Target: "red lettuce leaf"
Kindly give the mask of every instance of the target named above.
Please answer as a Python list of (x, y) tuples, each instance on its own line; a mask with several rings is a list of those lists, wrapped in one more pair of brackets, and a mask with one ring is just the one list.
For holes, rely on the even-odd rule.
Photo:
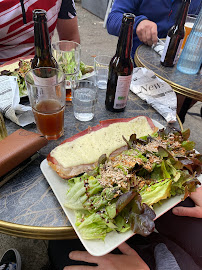
[(116, 203), (116, 214), (119, 214), (128, 204), (137, 194), (138, 193), (134, 190), (130, 190), (130, 191), (121, 195), (118, 199)]

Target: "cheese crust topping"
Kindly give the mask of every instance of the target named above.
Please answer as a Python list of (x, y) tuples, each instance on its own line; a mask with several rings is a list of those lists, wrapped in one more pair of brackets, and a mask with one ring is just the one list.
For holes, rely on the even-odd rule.
[(126, 144), (122, 136), (123, 136), (128, 140), (131, 134), (136, 133), (137, 137), (139, 137), (153, 133), (152, 129), (148, 122), (146, 117), (140, 116), (128, 122), (119, 122), (111, 124), (108, 126), (92, 132), (83, 136), (79, 137), (73, 141), (62, 144), (57, 147), (51, 151), (51, 157), (55, 158), (57, 162), (65, 168), (76, 166), (83, 164), (91, 164), (98, 161), (99, 157), (103, 154), (107, 154), (107, 157), (113, 152)]

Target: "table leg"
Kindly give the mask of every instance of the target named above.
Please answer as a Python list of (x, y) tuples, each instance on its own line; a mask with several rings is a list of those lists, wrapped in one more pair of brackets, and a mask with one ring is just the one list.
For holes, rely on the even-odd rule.
[(188, 110), (189, 109), (192, 102), (192, 99), (187, 97), (186, 97), (180, 110), (179, 114), (178, 114), (180, 119), (183, 124), (185, 120), (185, 116)]

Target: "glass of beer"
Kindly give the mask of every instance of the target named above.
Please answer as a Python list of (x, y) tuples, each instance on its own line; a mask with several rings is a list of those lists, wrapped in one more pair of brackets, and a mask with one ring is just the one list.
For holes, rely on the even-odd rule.
[(80, 67), (81, 49), (81, 45), (73, 41), (57, 41), (59, 42), (54, 42), (52, 45), (53, 56), (54, 56), (59, 66), (65, 74), (66, 78), (66, 101), (70, 101), (72, 100), (72, 96), (71, 91), (73, 86), (72, 85), (77, 83), (78, 78), (80, 71)]
[(65, 89), (65, 74), (60, 70), (55, 68), (45, 67), (40, 68), (32, 69), (26, 74), (25, 79), (27, 87), (30, 102), (35, 119), (36, 125), (39, 132), (49, 140), (56, 140), (61, 137), (64, 133), (64, 116), (66, 92)]
[(188, 15), (186, 19), (185, 26), (185, 34), (182, 45), (181, 49), (183, 49), (187, 39), (192, 29), (196, 19), (196, 15)]

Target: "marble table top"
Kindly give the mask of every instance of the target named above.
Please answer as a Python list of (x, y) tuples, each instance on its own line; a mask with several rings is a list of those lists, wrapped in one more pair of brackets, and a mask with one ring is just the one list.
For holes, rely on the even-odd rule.
[[(88, 122), (81, 122), (75, 119), (73, 115), (72, 102), (67, 102), (65, 113), (65, 123), (64, 125), (65, 135), (56, 141), (50, 141), (47, 146), (46, 146), (39, 151), (40, 156), (27, 167), (8, 182), (1, 187), (0, 188), (0, 232), (16, 236), (39, 239), (62, 239), (75, 237), (75, 234), (67, 218), (59, 204), (50, 187), (43, 175), (40, 169), (40, 164), (46, 157), (48, 153), (65, 139), (85, 129), (89, 126), (94, 126), (98, 124), (100, 120), (119, 118), (128, 118), (140, 115), (144, 115), (156, 120), (162, 124), (166, 125), (165, 119), (149, 105), (134, 94), (130, 92), (127, 106), (125, 111), (120, 113), (115, 113), (107, 111), (104, 104), (105, 96), (105, 91), (99, 89), (98, 100), (94, 119)], [(19, 128), (16, 124), (6, 119), (5, 121), (8, 132), (10, 134)], [(35, 124), (31, 124), (25, 127), (25, 129), (30, 131), (37, 132)]]
[(189, 75), (182, 73), (181, 72), (177, 70), (177, 64), (173, 67), (165, 67), (161, 65), (160, 60), (160, 55), (159, 55), (150, 47), (146, 45), (141, 45), (137, 48), (135, 56), (135, 62), (137, 66), (140, 66), (145, 67), (151, 70), (159, 77), (165, 81), (170, 84), (174, 91), (187, 97), (194, 99), (198, 101), (202, 101), (202, 77), (199, 73), (195, 75)]

